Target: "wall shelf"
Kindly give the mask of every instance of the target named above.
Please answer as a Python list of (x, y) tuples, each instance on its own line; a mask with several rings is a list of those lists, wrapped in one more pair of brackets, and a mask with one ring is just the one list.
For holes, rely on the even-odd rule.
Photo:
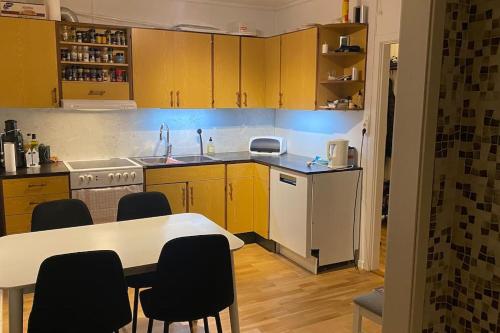
[(128, 48), (128, 45), (119, 45), (111, 44), (91, 43), (84, 43), (76, 42), (60, 41), (60, 45), (76, 46), (80, 46), (99, 47), (118, 48), (124, 49)]
[[(360, 111), (364, 109), (365, 103), (366, 72), (368, 37), (368, 24), (339, 23), (337, 24), (330, 24), (319, 27), (319, 39), (317, 65), (318, 70), (317, 89), (317, 108), (322, 110), (343, 111)], [(331, 46), (339, 45), (341, 35), (348, 37), (350, 46), (359, 46), (361, 52), (331, 52), (324, 54), (322, 52), (322, 44), (325, 43)], [(328, 103), (337, 100), (351, 100), (359, 108), (353, 109), (334, 109), (327, 107)], [(328, 80), (329, 73), (335, 73), (335, 76), (351, 75), (354, 67), (358, 73), (358, 80)]]
[(94, 67), (98, 66), (103, 67), (126, 67), (130, 66), (128, 64), (120, 63), (111, 63), (91, 62), (71, 61), (61, 61), (60, 64), (71, 65), (85, 66)]
[(366, 56), (366, 53), (364, 52), (331, 52), (327, 53), (322, 53), (321, 55), (324, 57), (347, 57)]
[(320, 81), (321, 84), (326, 84), (339, 85), (358, 84), (364, 84), (365, 82), (366, 81), (358, 80), (329, 80), (325, 81)]
[[(82, 99), (97, 100), (102, 99), (125, 100), (131, 99), (133, 95), (132, 88), (131, 61), (132, 57), (130, 43), (131, 39), (130, 28), (97, 24), (62, 22), (57, 22), (57, 40), (59, 59), (61, 98), (66, 99)], [(109, 59), (115, 59), (116, 54), (123, 54), (125, 63), (71, 61), (65, 60), (64, 54), (75, 47), (79, 50), (83, 47), (88, 47), (91, 53), (93, 48), (101, 51), (106, 47)], [(107, 34), (111, 36), (112, 43), (102, 43), (89, 43), (90, 40), (94, 41), (92, 33), (96, 34), (95, 38), (99, 40), (99, 33), (101, 37)], [(85, 42), (76, 42), (75, 34), (82, 38)], [(75, 77), (77, 80), (67, 80)], [(90, 77), (96, 78), (91, 82)], [(123, 45), (113, 43), (122, 43)], [(67, 35), (69, 31), (69, 39)]]

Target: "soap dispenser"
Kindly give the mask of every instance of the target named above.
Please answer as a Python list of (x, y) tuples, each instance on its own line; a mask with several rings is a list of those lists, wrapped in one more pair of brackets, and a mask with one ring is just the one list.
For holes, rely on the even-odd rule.
[(212, 137), (210, 137), (207, 147), (207, 154), (210, 155), (215, 155), (215, 145), (214, 145)]

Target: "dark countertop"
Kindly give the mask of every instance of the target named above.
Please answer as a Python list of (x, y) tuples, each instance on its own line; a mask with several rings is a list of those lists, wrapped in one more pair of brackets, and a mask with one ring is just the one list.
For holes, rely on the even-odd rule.
[[(343, 169), (331, 169), (325, 166), (315, 165), (307, 166), (307, 162), (311, 160), (311, 158), (290, 154), (284, 154), (280, 156), (272, 156), (252, 155), (248, 152), (233, 152), (229, 153), (220, 153), (213, 156), (217, 160), (213, 161), (197, 163), (189, 163), (162, 165), (157, 165), (151, 166), (142, 164), (140, 161), (134, 158), (135, 161), (142, 165), (146, 169), (158, 168), (179, 167), (202, 165), (239, 163), (250, 162), (254, 162), (273, 167), (277, 167), (296, 172), (308, 175), (326, 173), (362, 170), (358, 167), (351, 167)], [(4, 169), (0, 169), (0, 179), (10, 179), (62, 175), (69, 175), (69, 171), (62, 162), (43, 165), (38, 168), (19, 168), (13, 173), (6, 173)]]
[(229, 153), (219, 153), (211, 156), (218, 160), (198, 163), (189, 163), (160, 165), (144, 165), (138, 159), (133, 159), (138, 163), (143, 165), (145, 169), (177, 167), (203, 165), (224, 164), (254, 162), (273, 167), (277, 167), (296, 172), (308, 175), (314, 174), (362, 170), (358, 167), (352, 167), (341, 169), (331, 169), (325, 166), (315, 165), (307, 166), (307, 162), (312, 160), (311, 158), (290, 154), (284, 154), (280, 156), (273, 156), (253, 155), (248, 152), (231, 152)]
[(22, 178), (37, 177), (46, 176), (65, 175), (69, 175), (69, 171), (63, 162), (58, 162), (56, 163), (46, 164), (42, 165), (38, 168), (18, 168), (15, 172), (11, 173), (7, 173), (4, 169), (0, 169), (0, 179), (9, 179)]

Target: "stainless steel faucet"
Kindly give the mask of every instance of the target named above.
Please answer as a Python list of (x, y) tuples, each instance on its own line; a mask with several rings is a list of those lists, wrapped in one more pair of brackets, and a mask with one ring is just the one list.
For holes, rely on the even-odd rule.
[(167, 124), (163, 123), (162, 123), (160, 127), (160, 141), (163, 141), (163, 132), (165, 129), (166, 133), (166, 137), (165, 152), (165, 156), (166, 158), (170, 158), (172, 155), (172, 145), (170, 142), (170, 130)]

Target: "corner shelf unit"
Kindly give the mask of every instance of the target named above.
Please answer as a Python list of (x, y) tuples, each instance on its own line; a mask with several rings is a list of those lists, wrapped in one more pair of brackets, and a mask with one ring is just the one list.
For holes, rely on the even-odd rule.
[[(333, 24), (323, 25), (319, 27), (318, 53), (317, 90), (317, 108), (321, 110), (356, 111), (363, 111), (365, 102), (366, 70), (368, 29), (368, 24), (348, 23)], [(340, 36), (349, 36), (350, 44), (360, 46), (361, 52), (334, 52), (340, 45)], [(329, 73), (333, 73), (338, 76), (351, 74), (353, 66), (358, 70), (359, 79), (354, 81), (349, 80), (345, 81), (340, 81), (328, 80)], [(351, 99), (355, 106), (350, 109), (334, 109), (327, 107), (328, 103), (340, 99)], [(322, 53), (322, 44), (326, 42), (329, 46), (329, 53)]]
[[(127, 100), (133, 98), (131, 61), (132, 57), (130, 44), (131, 40), (131, 29), (126, 27), (81, 23), (57, 22), (57, 38), (59, 74), (61, 95), (63, 99), (123, 100)], [(74, 49), (83, 54), (88, 51), (89, 56), (82, 56), (76, 59), (71, 57), (71, 53)], [(90, 31), (100, 36), (87, 37)], [(96, 56), (98, 52), (102, 61), (96, 62)], [(81, 34), (81, 41), (76, 37), (76, 33)], [(116, 59), (119, 54), (123, 54), (123, 59)], [(91, 59), (90, 53), (94, 55), (94, 59)]]

